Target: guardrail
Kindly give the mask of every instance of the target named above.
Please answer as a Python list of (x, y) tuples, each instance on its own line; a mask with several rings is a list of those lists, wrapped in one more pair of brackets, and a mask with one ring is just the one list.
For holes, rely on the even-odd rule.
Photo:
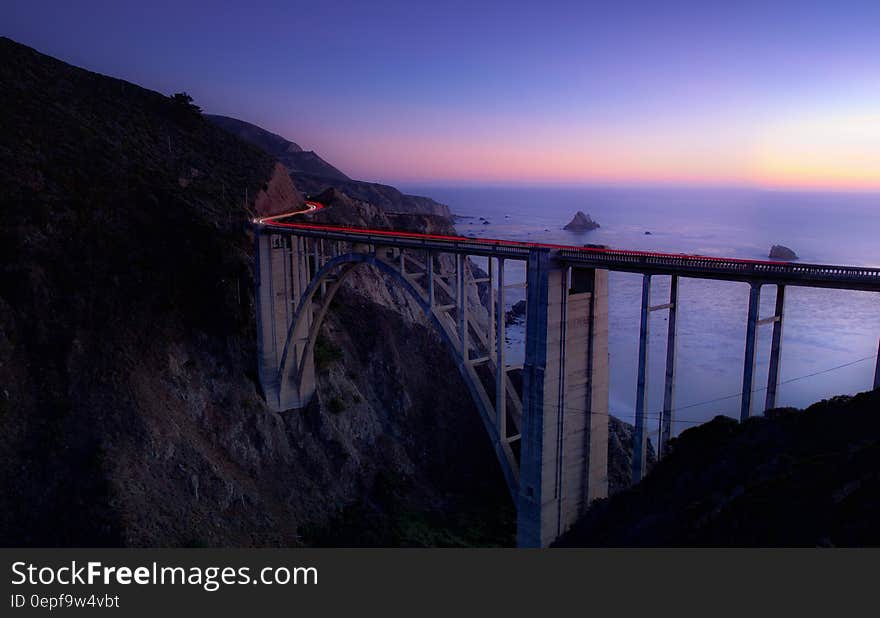
[(471, 255), (508, 257), (512, 259), (526, 259), (532, 247), (525, 244), (503, 242), (482, 242), (482, 239), (473, 239), (465, 237), (446, 237), (379, 230), (359, 230), (348, 228), (334, 228), (327, 226), (313, 226), (305, 224), (297, 224), (287, 225), (272, 224), (264, 226), (275, 233), (284, 233), (306, 237), (365, 244), (422, 250), (430, 250)]
[(673, 274), (690, 277), (786, 284), (814, 287), (824, 287), (880, 291), (880, 269), (872, 268), (834, 265), (747, 260), (702, 256), (694, 256), (613, 250), (601, 251), (592, 251), (588, 249), (573, 248), (559, 250), (558, 258), (570, 263), (597, 266), (613, 270), (640, 273)]
[[(880, 268), (798, 263), (763, 260), (753, 260), (681, 254), (673, 254), (563, 245), (372, 229), (364, 229), (313, 223), (285, 223), (278, 220), (293, 215), (280, 215), (254, 221), (259, 227), (280, 233), (348, 242), (491, 257), (502, 257), (512, 259), (526, 259), (532, 250), (550, 250), (556, 259), (569, 264), (603, 268), (608, 270), (648, 274), (663, 274), (699, 278), (874, 291), (880, 291)], [(309, 202), (309, 210), (293, 214), (305, 214), (324, 207), (316, 202)]]

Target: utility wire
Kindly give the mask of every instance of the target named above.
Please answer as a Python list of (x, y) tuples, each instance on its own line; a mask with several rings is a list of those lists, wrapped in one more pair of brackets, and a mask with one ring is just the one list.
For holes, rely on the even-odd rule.
[[(858, 363), (877, 358), (877, 354), (865, 357), (825, 369), (780, 381), (780, 385), (786, 384), (827, 373), (857, 364)], [(672, 412), (674, 412), (738, 397), (743, 394), (739, 392), (728, 395), (708, 400), (673, 408)], [(752, 389), (751, 394), (766, 390), (767, 386)]]
[[(844, 368), (869, 360), (876, 359), (879, 354), (874, 354), (825, 369), (787, 379), (779, 382), (780, 385), (787, 384), (812, 377), (824, 374)], [(682, 406), (675, 407), (670, 411), (673, 413), (692, 408), (728, 400), (742, 396), (741, 391), (731, 394), (696, 402)], [(700, 425), (706, 421), (672, 418), (672, 424), (685, 424)], [(652, 413), (645, 413), (643, 417), (647, 420), (663, 420), (663, 410), (658, 410)], [(603, 411), (590, 411), (589, 415), (604, 416), (611, 416), (610, 408)], [(582, 409), (569, 406), (562, 406), (562, 409), (582, 413)], [(767, 390), (767, 386), (755, 388), (749, 392), (752, 394)], [(443, 274), (437, 273), (441, 278)]]
[[(824, 374), (877, 358), (878, 354), (874, 354), (832, 367), (780, 381), (780, 385), (790, 383)], [(727, 400), (742, 396), (741, 391), (732, 394), (705, 400), (673, 408), (673, 413), (683, 410)], [(707, 422), (702, 420), (678, 419), (673, 418), (672, 423), (699, 425)], [(646, 420), (659, 420), (663, 418), (662, 409), (645, 414)], [(604, 411), (590, 411), (589, 415), (602, 416), (612, 416), (609, 408)], [(569, 406), (562, 406), (565, 411), (584, 412), (582, 409)], [(751, 390), (751, 394), (766, 390), (766, 386)]]

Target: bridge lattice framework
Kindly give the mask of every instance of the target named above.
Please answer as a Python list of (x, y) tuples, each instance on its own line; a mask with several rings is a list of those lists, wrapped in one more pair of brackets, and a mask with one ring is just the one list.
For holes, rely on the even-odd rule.
[[(397, 282), (423, 312), (449, 350), (476, 405), (517, 508), (517, 537), (520, 546), (546, 546), (567, 530), (593, 499), (607, 496), (608, 392), (608, 271), (620, 271), (641, 274), (642, 280), (632, 477), (635, 482), (644, 477), (646, 464), (649, 337), (651, 313), (668, 311), (663, 401), (659, 425), (658, 453), (662, 456), (672, 435), (675, 403), (677, 320), (680, 276), (742, 282), (750, 285), (742, 389), (741, 420), (752, 413), (758, 328), (772, 326), (765, 410), (776, 406), (779, 379), (786, 289), (787, 285), (880, 291), (880, 269), (754, 261), (581, 248), (366, 230), (337, 229), (318, 225), (256, 225), (256, 257), (259, 376), (268, 405), (278, 411), (305, 408), (316, 392), (314, 349), (320, 327), (337, 292), (357, 267), (369, 266)], [(525, 352), (522, 366), (506, 363), (505, 294), (512, 287), (525, 287)], [(775, 312), (770, 317), (759, 317), (761, 288), (766, 285), (776, 286)], [(668, 302), (651, 305), (652, 283), (659, 276), (670, 277)], [(487, 288), (488, 320), (476, 319), (474, 286)], [(506, 263), (525, 262), (526, 281), (511, 284), (505, 281)], [(486, 273), (473, 270), (470, 257), (486, 258)], [(511, 376), (521, 368), (521, 387)], [(873, 385), (880, 386), (880, 360)]]

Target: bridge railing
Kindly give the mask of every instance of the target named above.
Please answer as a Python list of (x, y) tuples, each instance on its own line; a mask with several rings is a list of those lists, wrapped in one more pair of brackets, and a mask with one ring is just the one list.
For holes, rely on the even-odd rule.
[(613, 270), (641, 273), (676, 274), (692, 277), (773, 283), (787, 283), (807, 286), (880, 291), (880, 268), (780, 262), (607, 249), (571, 247), (546, 244), (409, 233), (387, 230), (363, 230), (306, 225), (269, 225), (272, 232), (339, 241), (471, 255), (500, 257), (525, 260), (533, 249), (551, 250), (557, 259), (574, 264), (581, 264)]
[(449, 253), (458, 253), (472, 255), (495, 256), (522, 260), (527, 259), (531, 247), (524, 244), (497, 242), (488, 242), (462, 237), (444, 237), (425, 235), (411, 235), (404, 233), (385, 233), (379, 230), (338, 230), (300, 226), (266, 226), (274, 233), (289, 234), (299, 236), (382, 246), (389, 246), (423, 250), (427, 249)]
[(611, 270), (624, 270), (632, 272), (647, 272), (688, 275), (737, 280), (760, 280), (826, 287), (840, 287), (880, 291), (880, 269), (875, 268), (814, 264), (803, 264), (750, 260), (746, 260), (614, 250), (596, 250), (573, 248), (558, 250), (558, 257), (564, 261), (605, 267)]

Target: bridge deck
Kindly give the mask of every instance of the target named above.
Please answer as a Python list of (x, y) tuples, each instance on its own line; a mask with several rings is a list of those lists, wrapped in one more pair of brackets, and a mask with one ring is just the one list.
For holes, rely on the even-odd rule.
[(318, 202), (309, 202), (307, 211), (256, 219), (256, 224), (276, 232), (348, 242), (353, 242), (413, 249), (512, 259), (526, 259), (532, 249), (548, 249), (557, 260), (575, 266), (579, 265), (641, 274), (676, 275), (685, 277), (856, 290), (880, 291), (880, 268), (875, 268), (744, 259), (599, 248), (456, 236), (427, 234), (389, 230), (368, 229), (311, 223), (296, 223), (280, 221), (297, 214), (305, 214), (324, 208)]

